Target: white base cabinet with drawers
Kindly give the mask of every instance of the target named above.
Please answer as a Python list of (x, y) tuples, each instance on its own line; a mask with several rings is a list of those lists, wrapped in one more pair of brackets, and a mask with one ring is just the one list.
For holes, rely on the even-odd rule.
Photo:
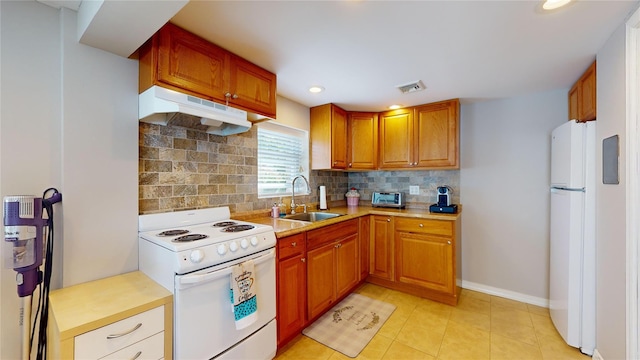
[(138, 271), (51, 291), (49, 299), (48, 358), (56, 359), (172, 359), (172, 319), (173, 299), (171, 293), (140, 272)]

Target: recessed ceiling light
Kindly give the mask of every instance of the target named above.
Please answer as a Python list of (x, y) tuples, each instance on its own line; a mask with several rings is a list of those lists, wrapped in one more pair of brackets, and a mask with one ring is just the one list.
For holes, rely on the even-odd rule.
[(389, 109), (393, 110), (398, 109), (402, 107), (402, 105), (396, 104), (389, 106)]
[(561, 7), (569, 3), (572, 0), (546, 0), (543, 5), (543, 9), (548, 10), (553, 10)]
[(324, 91), (324, 87), (315, 85), (317, 86), (312, 86), (309, 88), (309, 92), (314, 93), (319, 93), (323, 91)]

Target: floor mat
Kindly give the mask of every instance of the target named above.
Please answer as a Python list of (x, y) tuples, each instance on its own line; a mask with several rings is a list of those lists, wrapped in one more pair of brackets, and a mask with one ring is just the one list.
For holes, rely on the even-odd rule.
[(352, 293), (309, 326), (303, 330), (303, 334), (349, 357), (356, 357), (369, 342), (396, 308), (394, 305), (370, 298), (356, 293)]

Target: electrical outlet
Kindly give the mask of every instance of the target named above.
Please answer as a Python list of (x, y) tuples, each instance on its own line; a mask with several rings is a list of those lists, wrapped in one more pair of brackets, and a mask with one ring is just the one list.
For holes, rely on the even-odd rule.
[(419, 186), (410, 186), (409, 189), (409, 193), (412, 195), (419, 195)]

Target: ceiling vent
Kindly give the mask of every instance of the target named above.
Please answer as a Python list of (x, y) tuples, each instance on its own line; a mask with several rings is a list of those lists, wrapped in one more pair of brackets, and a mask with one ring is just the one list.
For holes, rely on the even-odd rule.
[(426, 89), (426, 87), (422, 81), (420, 80), (419, 80), (414, 82), (402, 85), (398, 85), (397, 88), (404, 94), (419, 91)]

